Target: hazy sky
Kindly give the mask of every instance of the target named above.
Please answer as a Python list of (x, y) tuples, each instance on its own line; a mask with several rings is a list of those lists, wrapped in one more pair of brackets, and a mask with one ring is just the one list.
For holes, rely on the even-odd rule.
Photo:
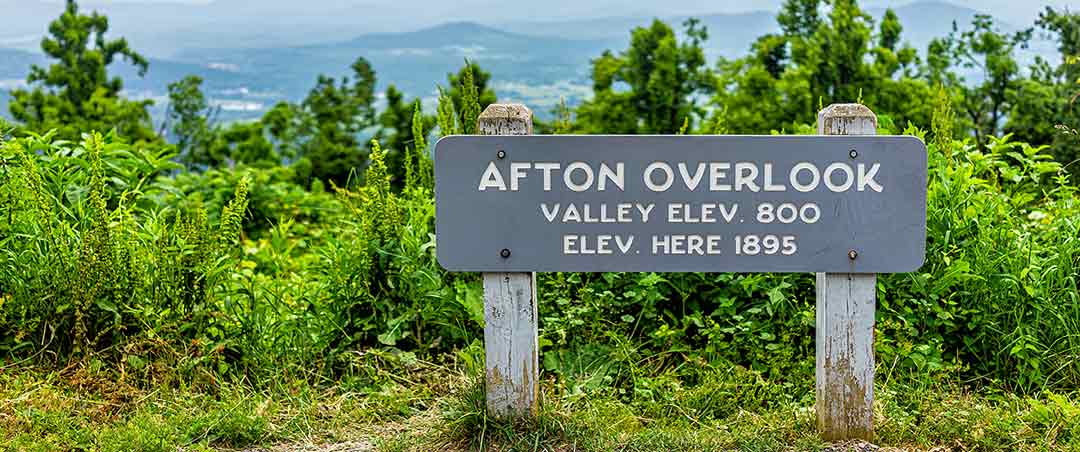
[[(80, 4), (97, 5), (128, 3), (160, 4), (164, 3), (202, 5), (211, 4), (233, 4), (254, 9), (263, 9), (311, 15), (313, 9), (338, 10), (348, 8), (363, 10), (373, 8), (377, 16), (405, 19), (410, 17), (429, 19), (439, 17), (455, 20), (508, 20), (514, 17), (537, 19), (555, 18), (560, 19), (619, 16), (641, 14), (662, 15), (696, 14), (756, 10), (773, 10), (780, 4), (780, 0), (580, 0), (554, 0), (513, 2), (501, 0), (231, 0), (83, 0)], [(998, 17), (1014, 22), (1030, 22), (1046, 6), (1080, 8), (1078, 0), (946, 0), (952, 3), (991, 13)], [(870, 0), (862, 2), (865, 6), (887, 6), (911, 3), (911, 1)], [(0, 0), (0, 4), (24, 4), (28, 2), (51, 3), (63, 3), (63, 0)]]
[[(367, 33), (412, 31), (448, 22), (469, 21), (496, 27), (525, 23), (535, 27), (537, 22), (603, 18), (648, 17), (669, 17), (755, 11), (776, 11), (783, 0), (389, 0), (79, 0), (84, 10), (99, 10), (110, 17), (112, 32), (137, 43), (140, 50), (151, 56), (169, 57), (185, 49), (195, 48), (292, 46), (348, 40)], [(62, 9), (64, 0), (0, 0), (0, 9), (6, 20), (0, 32), (0, 46), (37, 52), (42, 33)], [(1000, 21), (1017, 26), (1031, 26), (1038, 13), (1047, 6), (1080, 8), (1080, 0), (860, 0), (863, 8), (898, 7), (918, 1), (946, 2), (991, 14)]]

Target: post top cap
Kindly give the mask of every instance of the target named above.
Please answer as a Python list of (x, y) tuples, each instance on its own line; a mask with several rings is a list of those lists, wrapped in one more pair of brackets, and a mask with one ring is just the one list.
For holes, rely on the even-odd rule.
[(826, 118), (849, 117), (863, 117), (876, 118), (876, 116), (869, 108), (864, 105), (856, 103), (844, 103), (842, 104), (832, 104), (825, 108), (819, 113), (819, 117)]
[(532, 116), (531, 110), (523, 104), (517, 103), (508, 103), (498, 104), (491, 104), (480, 114), (480, 118), (511, 118), (516, 117), (527, 118)]

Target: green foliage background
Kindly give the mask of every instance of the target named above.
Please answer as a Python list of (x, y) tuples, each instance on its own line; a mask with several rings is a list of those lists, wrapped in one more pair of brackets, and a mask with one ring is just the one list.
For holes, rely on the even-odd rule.
[[(0, 361), (60, 367), (87, 360), (141, 385), (216, 388), (231, 381), (272, 388), (300, 381), (372, 391), (395, 377), (386, 362), (474, 362), (482, 345), (483, 291), (477, 274), (448, 274), (435, 263), (432, 144), (437, 136), (474, 132), (481, 108), (495, 101), (487, 74), (471, 61), (449, 77), (434, 116), (425, 116), (418, 101), (388, 90), (389, 108), (377, 113), (373, 107), (375, 73), (360, 57), (349, 80), (320, 77), (307, 100), (280, 104), (256, 123), (215, 125), (196, 77), (174, 84), (166, 133), (154, 134), (140, 108), (119, 96), (120, 82), (108, 79), (104, 69), (116, 55), (142, 61), (123, 41), (69, 45), (108, 30), (103, 17), (82, 15), (71, 0), (44, 45), (59, 64), (30, 72), (31, 90), (14, 96), (15, 125), (4, 129), (0, 146)], [(1080, 207), (1070, 165), (1077, 155), (1075, 109), (1063, 93), (1077, 92), (1078, 16), (1047, 9), (1038, 24), (1057, 33), (1065, 59), (1022, 76), (1012, 55), (1030, 33), (1003, 35), (986, 17), (933, 43), (925, 56), (901, 44), (901, 26), (890, 12), (877, 24), (852, 1), (790, 0), (779, 17), (782, 34), (762, 36), (746, 57), (707, 68), (700, 46), (708, 34), (691, 20), (681, 36), (661, 21), (633, 31), (629, 50), (605, 53), (593, 61), (594, 98), (574, 109), (561, 105), (555, 121), (537, 127), (550, 133), (811, 133), (818, 107), (832, 101), (861, 101), (880, 114), (881, 133), (915, 135), (930, 144), (927, 261), (920, 271), (879, 277), (875, 347), (882, 375), (909, 381), (955, 379), (976, 390), (1036, 393), (1046, 390), (1073, 392), (1080, 384)], [(799, 382), (813, 377), (814, 293), (811, 274), (550, 273), (540, 275), (541, 359), (545, 370), (568, 394), (603, 389), (624, 402), (662, 413), (673, 390), (717, 417), (738, 409), (738, 399), (709, 399), (719, 383), (701, 369), (726, 369), (745, 381), (769, 382), (728, 388), (735, 397), (806, 402), (814, 396)], [(990, 74), (982, 84), (965, 83), (953, 70), (969, 64)], [(69, 61), (84, 61), (91, 70), (68, 68)]]
[[(320, 378), (371, 379), (358, 351), (381, 347), (431, 357), (475, 345), (482, 336), (482, 292), (477, 275), (446, 273), (435, 263), (434, 214), (430, 185), (416, 183), (393, 192), (383, 150), (374, 144), (363, 188), (308, 191), (295, 187), (290, 169), (241, 167), (172, 176), (172, 157), (92, 133), (79, 143), (65, 142), (48, 135), (8, 140), (3, 146), (0, 283), (3, 288), (0, 347), (11, 357), (32, 355), (61, 364), (66, 358), (89, 355), (147, 373), (149, 379), (242, 375), (263, 382), (282, 372)], [(898, 374), (923, 375), (956, 370), (976, 382), (1026, 392), (1079, 385), (1080, 317), (1077, 282), (1080, 259), (1080, 218), (1075, 189), (1042, 148), (995, 138), (984, 151), (964, 141), (940, 140), (931, 143), (927, 264), (917, 273), (883, 276), (879, 281), (878, 354), (882, 363)], [(662, 369), (689, 358), (740, 365), (777, 381), (802, 378), (812, 372), (814, 308), (812, 277), (798, 274), (552, 274), (540, 275), (543, 365), (556, 375), (636, 388), (641, 367)]]

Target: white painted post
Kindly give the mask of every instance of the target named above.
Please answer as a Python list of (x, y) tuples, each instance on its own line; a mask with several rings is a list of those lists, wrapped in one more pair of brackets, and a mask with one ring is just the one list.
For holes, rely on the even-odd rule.
[[(816, 406), (818, 430), (824, 440), (843, 440), (852, 439), (873, 440), (873, 392), (875, 365), (873, 342), (875, 315), (875, 274), (816, 273)], [(818, 133), (826, 135), (875, 135), (877, 126), (876, 115), (865, 106), (858, 104), (832, 104), (818, 114)], [(858, 250), (850, 250), (849, 259), (858, 259)]]
[[(539, 405), (538, 338), (536, 274), (522, 273), (483, 273), (485, 313), (486, 401), (489, 414), (496, 417), (533, 418), (538, 414)], [(481, 135), (531, 135), (533, 127), (531, 111), (523, 104), (492, 104), (478, 118), (478, 130)], [(501, 253), (504, 258), (511, 258), (513, 250), (476, 250), (480, 252)], [(500, 151), (493, 149), (493, 154)]]

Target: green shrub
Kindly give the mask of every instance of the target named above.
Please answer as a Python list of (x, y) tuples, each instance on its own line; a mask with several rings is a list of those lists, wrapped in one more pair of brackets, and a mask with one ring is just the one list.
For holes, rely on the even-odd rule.
[(0, 182), (0, 190), (9, 201), (0, 208), (0, 292), (4, 301), (0, 315), (0, 349), (10, 353), (49, 353), (57, 357), (114, 349), (136, 338), (149, 340), (165, 330), (177, 333), (170, 340), (193, 340), (216, 329), (219, 309), (211, 293), (229, 276), (231, 257), (247, 202), (247, 185), (242, 180), (221, 213), (218, 227), (211, 226), (202, 208), (147, 209), (147, 199), (155, 190), (151, 181), (163, 172), (175, 169), (168, 155), (152, 149), (132, 148), (110, 136), (90, 134), (79, 145), (53, 140), (48, 136), (22, 139), (3, 143), (3, 159), (9, 163)]
[(383, 161), (383, 152), (375, 143), (366, 176), (367, 185), (357, 192), (337, 188), (339, 201), (349, 215), (343, 222), (346, 226), (338, 236), (329, 238), (321, 253), (323, 260), (317, 271), (325, 285), (327, 315), (332, 325), (328, 342), (330, 353), (347, 353), (359, 347), (385, 346), (424, 351), (444, 350), (464, 346), (475, 336), (483, 315), (477, 300), (479, 293), (465, 285), (453, 283), (457, 279), (440, 268), (435, 259), (434, 224), (434, 208), (431, 191), (423, 187), (409, 187), (404, 194), (392, 193)]
[(1080, 383), (1080, 300), (1078, 294), (1080, 267), (1080, 207), (1075, 198), (1076, 188), (1066, 182), (1058, 163), (1050, 161), (1043, 148), (1012, 142), (1007, 137), (991, 141), (985, 153), (966, 143), (949, 143), (953, 151), (931, 145), (927, 261), (919, 273), (883, 276), (879, 291), (878, 349), (885, 363), (923, 373), (951, 366), (963, 368), (971, 377), (1031, 392), (1046, 387), (1077, 387)]

